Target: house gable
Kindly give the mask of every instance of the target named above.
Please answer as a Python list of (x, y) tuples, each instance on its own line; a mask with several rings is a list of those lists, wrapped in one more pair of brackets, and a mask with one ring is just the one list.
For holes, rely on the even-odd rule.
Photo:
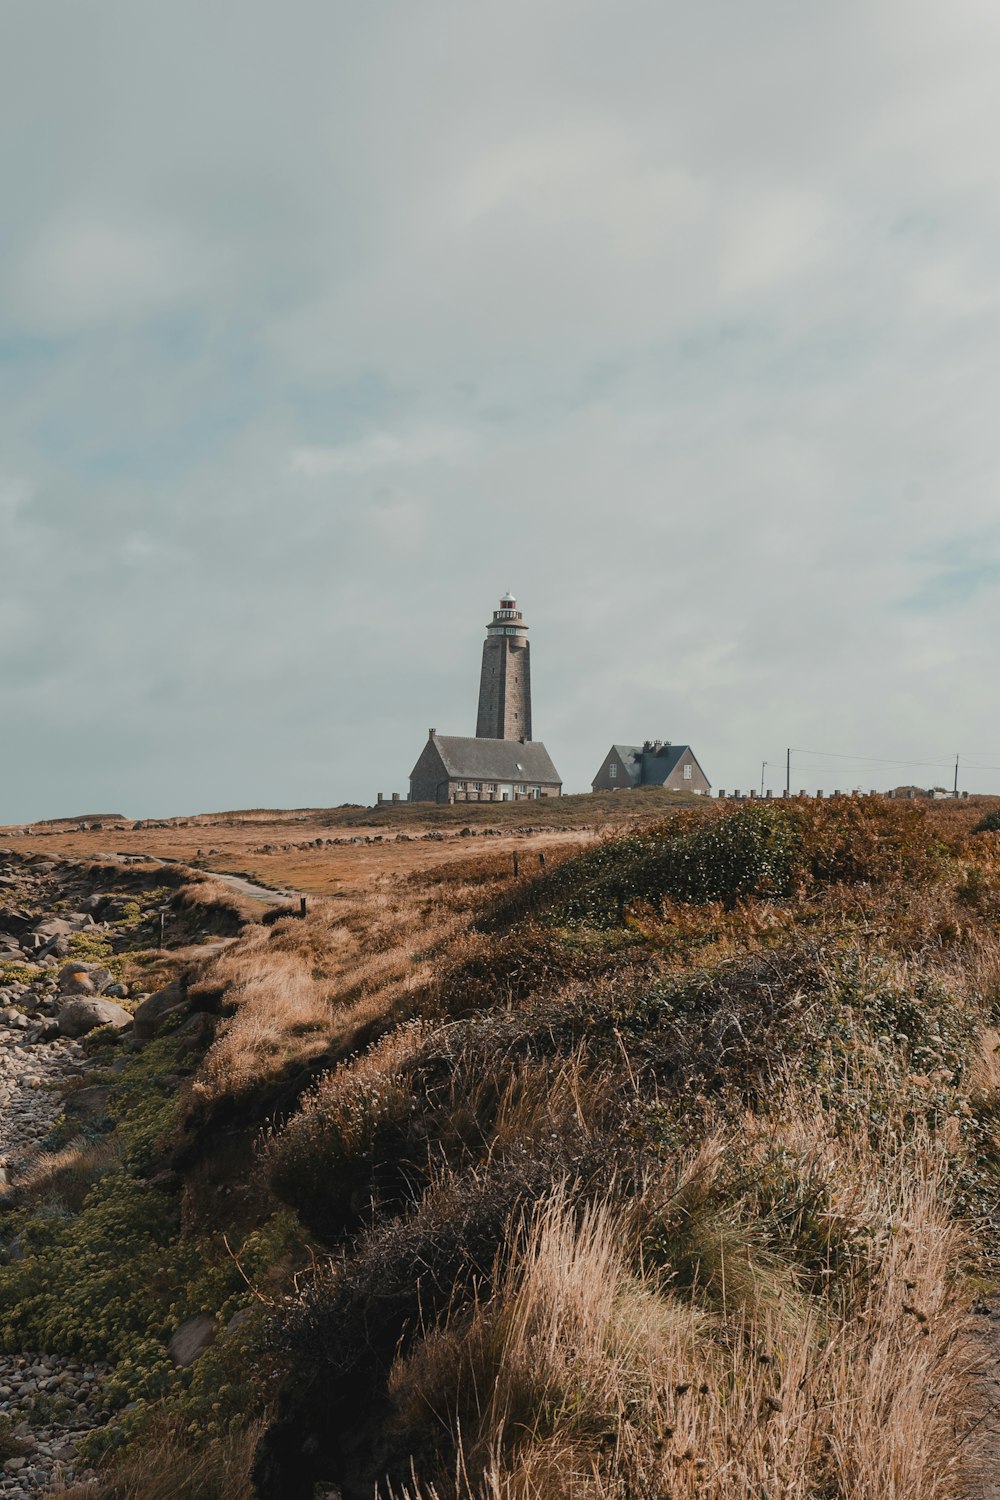
[(410, 774), (410, 801), (438, 801), (439, 787), (448, 780), (448, 771), (444, 764), (437, 742), (436, 731), (432, 729), (429, 733), (429, 738)]
[(643, 758), (644, 784), (659, 784), (669, 790), (686, 790), (705, 793), (712, 787), (689, 745), (663, 747), (670, 752), (646, 753)]
[(629, 745), (613, 744), (592, 783), (592, 791), (622, 789), (638, 785), (641, 771), (641, 747)]

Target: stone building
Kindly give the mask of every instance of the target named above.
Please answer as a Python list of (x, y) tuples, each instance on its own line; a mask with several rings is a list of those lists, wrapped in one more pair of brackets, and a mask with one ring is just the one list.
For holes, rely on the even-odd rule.
[(712, 787), (689, 746), (648, 739), (642, 746), (616, 744), (612, 746), (592, 783), (592, 791), (627, 789), (644, 786), (662, 786), (669, 790), (686, 790), (704, 794), (710, 792)]
[(561, 795), (561, 782), (544, 745), (538, 742), (470, 737), (440, 736), (432, 727), (426, 745), (411, 773), (409, 801), (416, 802), (516, 801)]
[(531, 741), (532, 717), (528, 628), (512, 594), (504, 594), (487, 627), (482, 657), (476, 737), (441, 736), (431, 728), (426, 744), (410, 774), (410, 802), (513, 801), (561, 795), (561, 781), (543, 743)]

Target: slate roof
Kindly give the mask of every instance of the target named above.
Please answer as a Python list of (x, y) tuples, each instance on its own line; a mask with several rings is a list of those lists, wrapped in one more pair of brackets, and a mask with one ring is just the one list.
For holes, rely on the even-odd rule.
[(670, 775), (685, 755), (693, 755), (689, 746), (685, 745), (664, 746), (659, 752), (643, 752), (643, 766), (642, 779), (645, 784), (662, 784)]
[(642, 746), (618, 744), (614, 744), (611, 749), (616, 752), (628, 770), (630, 781), (633, 786), (639, 785), (641, 780), (641, 768)]
[(483, 738), (434, 735), (432, 740), (439, 752), (446, 772), (451, 779), (562, 784), (543, 742), (524, 742)]

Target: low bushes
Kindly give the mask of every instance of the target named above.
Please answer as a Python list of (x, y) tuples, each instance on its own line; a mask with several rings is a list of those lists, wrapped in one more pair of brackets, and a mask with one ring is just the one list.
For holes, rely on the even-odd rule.
[(684, 813), (645, 832), (608, 840), (533, 882), (527, 903), (553, 924), (599, 926), (623, 921), (627, 904), (637, 901), (657, 903), (665, 897), (687, 903), (720, 902), (729, 907), (746, 897), (784, 899), (797, 891), (840, 883), (880, 885), (902, 880), (919, 884), (933, 879), (941, 867), (943, 849), (931, 834), (923, 808), (874, 799), (840, 799), (825, 806), (814, 802), (750, 803), (727, 812), (714, 809)]
[(668, 1494), (678, 1498), (777, 1495), (799, 1500), (834, 1494), (871, 1500), (894, 1493), (921, 1500), (955, 1494), (954, 1419), (971, 1408), (971, 1354), (952, 1272), (962, 1244), (941, 1192), (941, 1168), (932, 1151), (880, 1175), (890, 1189), (881, 1203), (856, 1178), (872, 1166), (864, 1156), (840, 1188), (866, 1198), (868, 1236), (845, 1279), (842, 1314), (832, 1318), (827, 1297), (806, 1297), (795, 1287), (793, 1266), (752, 1251), (731, 1205), (717, 1220), (696, 1215), (684, 1234), (705, 1239), (693, 1282), (705, 1286), (708, 1265), (716, 1276), (710, 1311), (676, 1290), (685, 1252), (651, 1262), (635, 1254), (636, 1211), (613, 1196), (582, 1201), (562, 1183), (510, 1224), (490, 1294), (426, 1333), (395, 1361), (388, 1383), (405, 1448), (421, 1457), (417, 1482), (401, 1480), (396, 1493), (415, 1498), (545, 1496), (547, 1500)]

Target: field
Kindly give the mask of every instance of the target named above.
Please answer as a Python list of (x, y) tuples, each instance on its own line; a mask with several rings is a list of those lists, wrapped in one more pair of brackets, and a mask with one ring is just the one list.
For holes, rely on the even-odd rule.
[[(357, 807), (284, 811), (257, 810), (144, 821), (139, 829), (117, 817), (57, 820), (32, 826), (30, 840), (0, 827), (0, 842), (41, 852), (93, 859), (117, 853), (175, 859), (197, 868), (244, 875), (266, 887), (326, 895), (353, 895), (384, 878), (437, 867), (456, 858), (456, 849), (487, 845), (492, 852), (536, 855), (564, 842), (578, 842), (608, 828), (622, 827), (693, 803), (692, 795), (647, 789), (635, 794), (593, 794), (512, 804), (467, 804), (446, 808), (402, 804), (394, 808), (370, 809)], [(101, 828), (78, 831), (80, 821), (101, 821)], [(463, 829), (470, 829), (470, 836), (458, 844)]]
[[(108, 1093), (107, 1118), (76, 1137), (68, 1121), (0, 1220), (0, 1342), (9, 1349), (52, 1345), (110, 1360), (107, 1426), (92, 1443), (102, 1480), (87, 1500), (305, 1500), (331, 1487), (349, 1500), (969, 1500), (998, 1454), (984, 1411), (984, 1347), (970, 1309), (995, 1296), (1000, 1238), (1000, 818), (995, 801), (921, 804), (847, 798), (825, 803), (687, 805), (601, 819), (601, 836), (588, 833), (581, 799), (567, 799), (546, 830), (360, 846), (274, 853), (313, 875), (361, 852), (385, 864), (339, 866), (342, 886), (310, 903), (306, 919), (227, 906), (224, 888), (179, 874), (166, 950), (149, 950), (148, 866), (94, 867), (73, 878), (137, 891), (114, 961), (127, 983), (178, 966), (179, 984), (159, 1033), (140, 1047), (96, 1037), (93, 1067)], [(254, 850), (290, 826), (322, 838), (387, 827), (341, 809), (301, 823), (243, 815), (192, 827), (135, 831), (230, 851), (208, 857), (264, 873)], [(175, 1368), (166, 1352), (172, 1331), (203, 1317), (214, 1340), (192, 1367)], [(206, 964), (187, 963), (192, 926), (231, 934)], [(81, 835), (59, 830), (18, 842), (19, 852), (66, 852)], [(428, 821), (434, 833), (474, 825), (451, 809)], [(411, 808), (403, 832), (426, 831)]]

